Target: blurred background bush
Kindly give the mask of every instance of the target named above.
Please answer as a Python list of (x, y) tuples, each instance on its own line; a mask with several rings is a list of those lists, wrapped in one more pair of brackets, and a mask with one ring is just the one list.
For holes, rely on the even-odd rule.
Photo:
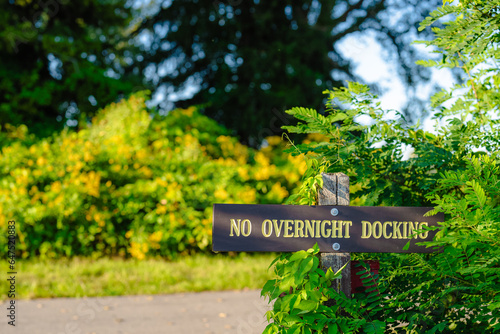
[[(80, 131), (64, 131), (42, 139), (29, 136), (27, 126), (5, 126), (1, 133), (0, 182), (0, 231), (6, 236), (7, 220), (14, 219), (18, 222), (18, 250), (23, 258), (38, 256), (42, 258), (57, 258), (65, 256), (116, 256), (142, 259), (152, 256), (170, 257), (211, 251), (212, 203), (281, 203), (296, 187), (306, 167), (303, 158), (283, 154), (283, 140), (276, 136), (267, 138), (259, 149), (250, 148), (239, 143), (227, 129), (199, 113), (195, 107), (173, 110), (167, 116), (151, 115), (146, 108), (147, 93), (141, 92), (103, 109)], [(6, 256), (7, 247), (0, 247), (0, 255)]]

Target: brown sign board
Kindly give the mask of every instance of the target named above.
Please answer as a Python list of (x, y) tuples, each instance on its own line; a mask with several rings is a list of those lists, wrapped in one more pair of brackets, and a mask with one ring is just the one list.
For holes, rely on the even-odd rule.
[[(436, 250), (417, 245), (419, 242), (432, 240), (437, 231), (428, 231), (427, 228), (445, 220), (443, 214), (425, 217), (424, 214), (433, 209), (429, 207), (375, 207), (276, 205), (214, 204), (213, 217), (213, 251), (219, 252), (232, 251), (265, 252), (286, 252), (310, 249), (317, 242), (321, 252), (379, 252), (402, 253), (429, 253)], [(408, 249), (403, 249), (409, 241), (410, 245)]]

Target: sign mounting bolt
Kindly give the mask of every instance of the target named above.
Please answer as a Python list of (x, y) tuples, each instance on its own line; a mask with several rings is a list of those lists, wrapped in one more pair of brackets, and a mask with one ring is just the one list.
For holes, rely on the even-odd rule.
[(332, 248), (334, 249), (332, 250), (338, 251), (340, 248), (340, 244), (338, 243), (333, 243)]
[(333, 208), (332, 210), (331, 208), (331, 213), (333, 216), (337, 216), (339, 212), (337, 208)]

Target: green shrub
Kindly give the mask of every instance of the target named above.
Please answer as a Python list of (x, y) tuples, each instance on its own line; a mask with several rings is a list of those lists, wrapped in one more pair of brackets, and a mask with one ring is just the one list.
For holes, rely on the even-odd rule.
[[(348, 87), (327, 92), (329, 113), (322, 115), (311, 109), (295, 108), (287, 111), (301, 122), (287, 128), (290, 132), (319, 134), (323, 140), (299, 145), (289, 152), (314, 155), (318, 162), (309, 164), (303, 186), (291, 199), (298, 204), (315, 204), (315, 196), (322, 179), (317, 177), (321, 171), (346, 173), (350, 178), (352, 204), (399, 206), (432, 206), (436, 208), (430, 214), (443, 211), (446, 220), (437, 227), (438, 232), (433, 241), (423, 243), (428, 247), (434, 247), (436, 252), (429, 254), (353, 254), (354, 258), (376, 256), (380, 259), (380, 279), (377, 294), (369, 293), (361, 299), (368, 307), (362, 317), (357, 311), (361, 297), (350, 300), (339, 294), (330, 296), (340, 307), (328, 323), (324, 321), (324, 312), (308, 313), (309, 318), (293, 324), (282, 320), (298, 314), (293, 307), (279, 309), (270, 314), (274, 325), (268, 327), (270, 333), (360, 333), (496, 333), (500, 331), (500, 157), (500, 88), (498, 39), (500, 24), (498, 17), (500, 1), (460, 1), (456, 6), (446, 2), (422, 23), (423, 28), (451, 14), (451, 19), (441, 28), (433, 28), (437, 38), (425, 44), (440, 47), (441, 61), (421, 62), (425, 66), (459, 67), (467, 77), (465, 83), (433, 96), (432, 104), (437, 110), (435, 115), (436, 127), (430, 132), (406, 124), (402, 115), (396, 120), (388, 118), (366, 86), (350, 82)], [(279, 274), (265, 286), (264, 291), (268, 292), (285, 284), (287, 277)], [(305, 293), (318, 285), (306, 276), (296, 286), (307, 287)], [(283, 296), (270, 294), (276, 305), (282, 305)], [(407, 159), (402, 158), (407, 147), (414, 151)], [(285, 265), (293, 265), (292, 256)], [(367, 321), (360, 327), (360, 319)]]
[[(343, 268), (334, 274), (330, 267), (325, 273), (320, 267), (319, 248), (316, 243), (313, 248), (306, 251), (281, 254), (271, 265), (277, 278), (269, 280), (262, 289), (262, 295), (274, 301), (272, 309), (266, 313), (267, 320), (274, 319), (265, 329), (264, 334), (279, 333), (350, 333), (361, 330), (365, 333), (379, 333), (385, 329), (385, 323), (375, 317), (381, 310), (379, 306), (383, 297), (381, 292), (377, 287), (370, 288), (359, 298), (349, 300), (343, 295), (337, 294), (333, 288), (334, 280), (340, 277)], [(377, 282), (378, 278), (373, 277), (365, 266), (360, 272), (363, 281), (369, 285)]]
[[(139, 259), (157, 255), (168, 257), (202, 251), (209, 251), (211, 247), (211, 225), (212, 205), (217, 202), (236, 203), (281, 203), (296, 186), (305, 167), (303, 159), (283, 155), (283, 146), (279, 137), (267, 138), (267, 146), (259, 150), (253, 150), (241, 144), (225, 129), (193, 108), (172, 111), (166, 116), (151, 116), (145, 106), (145, 96), (138, 94), (104, 109), (93, 119), (91, 124), (77, 132), (65, 131), (50, 138), (36, 141), (25, 134), (26, 128), (13, 128), (4, 137), (0, 158), (0, 231), (6, 236), (7, 220), (16, 220), (19, 240), (17, 248), (23, 257), (38, 256), (50, 258), (75, 255), (94, 256), (108, 255), (131, 256)], [(0, 254), (5, 254), (7, 247), (1, 247)]]

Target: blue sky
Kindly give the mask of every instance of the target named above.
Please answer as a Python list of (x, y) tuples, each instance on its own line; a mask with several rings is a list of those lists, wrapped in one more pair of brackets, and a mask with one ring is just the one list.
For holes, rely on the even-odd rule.
[[(391, 63), (389, 55), (376, 40), (373, 34), (369, 32), (363, 32), (365, 33), (353, 34), (345, 38), (338, 46), (345, 57), (352, 59), (355, 64), (355, 74), (359, 76), (368, 84), (378, 84), (384, 93), (379, 96), (381, 107), (386, 110), (401, 110), (407, 101), (405, 88), (397, 73), (395, 65)], [(446, 69), (439, 70), (434, 68), (431, 82), (418, 86), (418, 95), (425, 100), (429, 100), (431, 93), (432, 87), (436, 84), (444, 88), (448, 88), (455, 83), (450, 71)], [(433, 122), (430, 115), (421, 120), (422, 125), (428, 130)], [(432, 57), (431, 50), (426, 49), (424, 45), (418, 45), (419, 50), (430, 57)]]

